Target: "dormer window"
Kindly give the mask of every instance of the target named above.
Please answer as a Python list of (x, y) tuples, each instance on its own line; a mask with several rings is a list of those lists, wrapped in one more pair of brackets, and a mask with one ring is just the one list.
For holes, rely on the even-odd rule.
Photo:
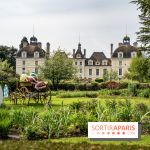
[(119, 52), (118, 54), (118, 58), (123, 58), (123, 52)]
[(77, 53), (76, 58), (81, 58), (81, 56), (82, 55), (78, 54)]
[(22, 56), (22, 58), (26, 58), (27, 56), (27, 54), (24, 50), (21, 54)]
[(133, 58), (137, 56), (137, 53), (136, 52), (132, 52), (131, 55), (132, 59)]
[(107, 64), (107, 60), (103, 60), (102, 63), (102, 65), (106, 66)]
[(100, 62), (96, 61), (95, 64), (96, 65), (100, 65)]
[(89, 60), (88, 63), (88, 65), (93, 65), (93, 60)]
[(34, 58), (39, 58), (39, 52), (34, 52)]

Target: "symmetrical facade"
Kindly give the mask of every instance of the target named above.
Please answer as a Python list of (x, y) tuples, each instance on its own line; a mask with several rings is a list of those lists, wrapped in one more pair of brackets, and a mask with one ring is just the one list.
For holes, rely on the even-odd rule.
[[(111, 50), (110, 48), (111, 57), (107, 58), (103, 52), (93, 52), (93, 53), (90, 58), (86, 58), (86, 50), (85, 48), (82, 52), (81, 45), (79, 42), (77, 50), (73, 49), (73, 56), (74, 64), (77, 68), (78, 72), (77, 75), (79, 78), (86, 79), (84, 78), (93, 80), (97, 78), (103, 78), (104, 74), (107, 72), (114, 71), (118, 73), (118, 76), (120, 80), (126, 72), (127, 72), (130, 65), (133, 57), (136, 57), (137, 53), (137, 43), (132, 44), (134, 45), (130, 45), (130, 38), (126, 35), (123, 39), (123, 43), (119, 43), (119, 47), (113, 51), (113, 44), (111, 44)], [(50, 53), (50, 45), (48, 42), (46, 45), (46, 50), (42, 50), (42, 44), (36, 40), (38, 39), (34, 36), (30, 38), (30, 43), (28, 43), (28, 41), (26, 37), (23, 38), (20, 45), (20, 49), (17, 54), (16, 57), (16, 73), (21, 75), (21, 74), (30, 72), (34, 72), (38, 73), (38, 66), (42, 66), (45, 60), (45, 57), (49, 57)]]
[(113, 44), (111, 44), (111, 51), (110, 49), (111, 54), (111, 58), (107, 58), (103, 52), (93, 52), (93, 53), (90, 58), (86, 58), (86, 51), (84, 48), (84, 53), (82, 53), (81, 46), (80, 42), (78, 45), (78, 49), (76, 51), (74, 48), (73, 53), (73, 55), (74, 63), (77, 68), (78, 71), (77, 76), (81, 78), (91, 79), (93, 80), (97, 78), (103, 78), (103, 77), (107, 70), (108, 72), (113, 71), (117, 72), (118, 74), (119, 79), (121, 79), (126, 72), (127, 72), (133, 57), (135, 57), (137, 54), (137, 43), (134, 43), (134, 46), (131, 46), (130, 43), (130, 38), (127, 36), (126, 35), (123, 39), (123, 43), (119, 43), (119, 47), (113, 52)]
[(26, 37), (25, 37), (21, 40), (20, 49), (17, 53), (16, 56), (16, 73), (20, 75), (26, 73), (30, 72), (29, 73), (33, 72), (38, 73), (38, 67), (39, 65), (42, 66), (45, 60), (45, 57), (50, 55), (50, 45), (48, 42), (46, 45), (46, 50), (43, 50), (42, 47), (42, 43), (40, 42), (38, 42), (37, 38), (34, 36), (30, 38), (30, 44), (28, 41)]

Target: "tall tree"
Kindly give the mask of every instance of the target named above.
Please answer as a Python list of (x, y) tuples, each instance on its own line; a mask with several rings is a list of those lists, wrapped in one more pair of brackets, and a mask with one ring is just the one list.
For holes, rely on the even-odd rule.
[(12, 47), (4, 46), (0, 46), (0, 60), (2, 61), (7, 60), (10, 65), (15, 69), (16, 65), (16, 61), (15, 57), (17, 50), (16, 48)]
[(135, 4), (139, 7), (138, 8), (141, 12), (140, 16), (139, 14), (140, 22), (142, 25), (139, 30), (139, 32), (137, 32), (138, 36), (138, 39), (141, 43), (142, 41), (143, 46), (143, 50), (147, 50), (145, 51), (150, 52), (150, 0), (134, 0), (131, 2)]
[(67, 54), (59, 49), (59, 50), (56, 51), (54, 55), (49, 58), (46, 59), (45, 63), (41, 68), (41, 72), (45, 78), (51, 80), (52, 83), (55, 90), (57, 90), (58, 86), (58, 85), (62, 79), (63, 80), (70, 79), (75, 75), (76, 71), (75, 66), (74, 68), (73, 60), (69, 58)]
[(150, 80), (150, 60), (149, 58), (145, 58), (141, 56), (142, 57), (139, 57), (133, 58), (129, 69), (128, 78), (139, 81), (140, 82), (149, 82)]

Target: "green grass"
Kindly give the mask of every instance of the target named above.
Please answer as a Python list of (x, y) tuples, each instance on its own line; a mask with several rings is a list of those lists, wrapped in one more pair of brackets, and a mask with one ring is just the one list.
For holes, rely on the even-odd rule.
[[(52, 96), (52, 107), (56, 107), (57, 108), (61, 106), (63, 104), (65, 106), (72, 104), (74, 102), (81, 101), (85, 102), (89, 101), (93, 99), (99, 100), (101, 103), (102, 104), (106, 103), (104, 102), (108, 100), (113, 100), (115, 99), (117, 101), (123, 101), (127, 99), (130, 100), (133, 105), (139, 103), (143, 103), (147, 105), (148, 106), (150, 106), (150, 97), (149, 99), (147, 98), (135, 97), (131, 97), (115, 96), (100, 96), (97, 98), (80, 97), (64, 98), (60, 98), (56, 96)], [(8, 107), (13, 108), (28, 107), (27, 104), (27, 100), (25, 105), (21, 104), (22, 103), (18, 101), (18, 104), (16, 105), (10, 103), (9, 99), (5, 99), (7, 100), (4, 100), (4, 104)], [(40, 109), (44, 107), (44, 105), (40, 103), (36, 104), (32, 99), (29, 105), (37, 108), (41, 108)]]
[(10, 140), (0, 141), (0, 148), (3, 150), (31, 150), (29, 149), (35, 150), (33, 149), (40, 150), (45, 150), (49, 149), (56, 150), (62, 149), (60, 150), (95, 150), (101, 149), (104, 150), (115, 150), (113, 149), (120, 150), (149, 150), (150, 148), (150, 136), (142, 136), (141, 140), (137, 141), (94, 141), (96, 142), (92, 141), (86, 137), (79, 137), (65, 138), (46, 140), (30, 141), (24, 140), (16, 141)]

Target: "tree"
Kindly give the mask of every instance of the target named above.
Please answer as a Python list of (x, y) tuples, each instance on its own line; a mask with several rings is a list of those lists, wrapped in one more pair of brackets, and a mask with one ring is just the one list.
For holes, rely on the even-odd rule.
[(136, 80), (140, 82), (145, 82), (145, 81), (149, 82), (150, 80), (150, 60), (149, 58), (145, 58), (141, 56), (142, 57), (138, 57), (134, 58), (133, 59), (130, 66), (128, 76), (129, 79)]
[(146, 52), (150, 52), (150, 1), (148, 0), (135, 0), (131, 2), (135, 4), (139, 7), (138, 8), (141, 12), (141, 14), (139, 16), (141, 22), (140, 22), (142, 25), (139, 30), (139, 32), (137, 32), (138, 36), (138, 40), (145, 46), (141, 49), (148, 51)]
[(117, 72), (112, 70), (109, 72), (107, 70), (104, 72), (103, 79), (106, 83), (106, 81), (109, 81), (116, 80), (114, 81), (118, 80), (118, 73)]
[(16, 48), (12, 47), (4, 46), (0, 46), (0, 60), (3, 61), (7, 60), (10, 65), (15, 69), (16, 65), (16, 61), (15, 57), (17, 50)]
[(41, 73), (43, 74), (44, 78), (51, 80), (53, 86), (56, 91), (58, 87), (58, 83), (59, 84), (61, 80), (65, 80), (70, 79), (75, 75), (76, 71), (76, 70), (73, 64), (73, 60), (69, 58), (67, 54), (59, 49), (58, 49), (53, 56), (50, 56), (52, 57), (46, 59), (45, 63), (41, 68)]
[(13, 67), (11, 67), (7, 60), (3, 61), (0, 61), (0, 82), (8, 82), (11, 78), (15, 77), (15, 73), (13, 69)]

